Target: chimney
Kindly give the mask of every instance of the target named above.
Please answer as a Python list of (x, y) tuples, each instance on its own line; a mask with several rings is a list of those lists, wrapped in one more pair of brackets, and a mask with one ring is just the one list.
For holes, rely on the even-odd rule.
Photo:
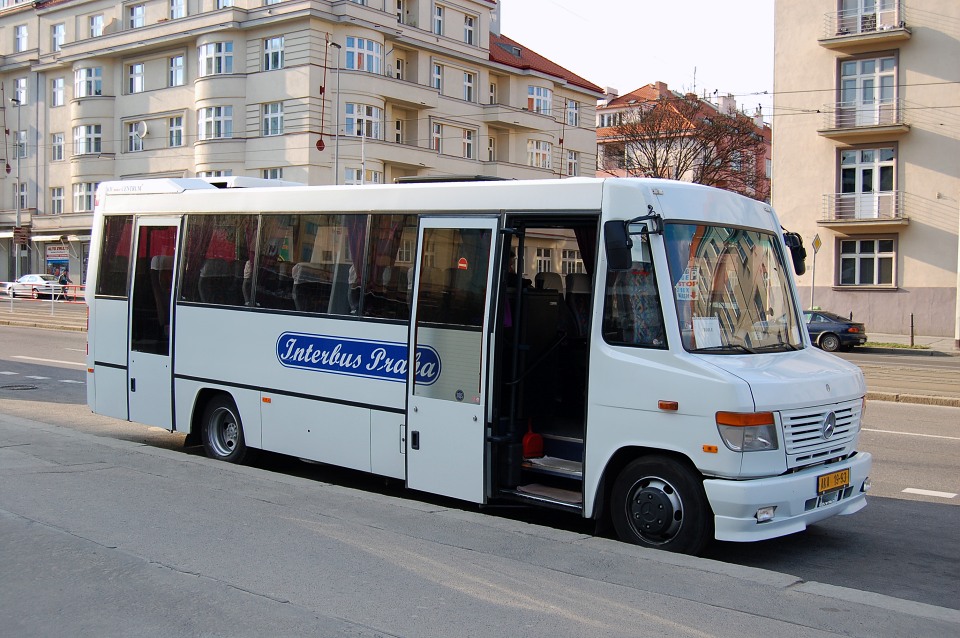
[(730, 115), (735, 114), (737, 106), (735, 97), (731, 94), (718, 97), (717, 107), (720, 112), (726, 115)]
[(499, 0), (491, 10), (490, 21), (490, 25), (489, 27), (490, 33), (498, 37), (500, 36), (501, 6)]
[(754, 123), (758, 128), (763, 129), (765, 125), (763, 118), (762, 111), (762, 106), (758, 105), (756, 110), (752, 118)]
[(664, 97), (669, 95), (669, 91), (668, 86), (665, 82), (657, 81), (654, 85), (658, 95), (658, 97)]
[(604, 105), (608, 104), (619, 96), (619, 90), (613, 87), (606, 87), (604, 90), (604, 96), (599, 100), (600, 104)]

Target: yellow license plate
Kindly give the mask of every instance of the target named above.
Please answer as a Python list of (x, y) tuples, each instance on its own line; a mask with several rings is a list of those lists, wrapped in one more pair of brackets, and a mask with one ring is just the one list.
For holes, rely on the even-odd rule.
[(818, 494), (820, 494), (848, 486), (850, 481), (850, 470), (847, 469), (835, 472), (818, 476)]

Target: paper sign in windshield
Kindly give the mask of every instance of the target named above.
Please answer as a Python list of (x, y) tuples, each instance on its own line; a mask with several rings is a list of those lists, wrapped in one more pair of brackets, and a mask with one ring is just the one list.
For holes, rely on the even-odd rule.
[(694, 335), (697, 348), (705, 348), (722, 346), (722, 339), (720, 331), (720, 325), (718, 317), (694, 317), (693, 322)]
[(675, 293), (677, 301), (695, 301), (697, 298), (697, 287), (699, 283), (699, 267), (686, 267), (681, 279), (675, 284)]

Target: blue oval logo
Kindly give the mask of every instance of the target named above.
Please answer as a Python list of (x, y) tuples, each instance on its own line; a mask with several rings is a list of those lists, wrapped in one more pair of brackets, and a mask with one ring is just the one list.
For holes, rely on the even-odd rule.
[[(408, 344), (289, 332), (285, 332), (278, 337), (276, 348), (277, 359), (284, 367), (399, 382), (407, 381), (408, 359)], [(416, 371), (416, 384), (431, 385), (437, 381), (441, 373), (441, 362), (438, 352), (430, 346), (418, 346), (415, 359)]]

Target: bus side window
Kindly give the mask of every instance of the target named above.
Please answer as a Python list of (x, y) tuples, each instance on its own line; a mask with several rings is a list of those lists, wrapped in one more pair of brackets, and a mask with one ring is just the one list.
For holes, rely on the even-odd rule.
[(662, 312), (653, 264), (649, 262), (634, 261), (630, 270), (624, 271), (608, 271), (604, 304), (603, 331), (605, 341), (612, 344), (657, 348), (667, 348)]
[(99, 257), (99, 270), (97, 278), (96, 295), (126, 297), (132, 239), (133, 218), (129, 215), (122, 216), (108, 216), (104, 218), (103, 237), (101, 244), (101, 253)]

